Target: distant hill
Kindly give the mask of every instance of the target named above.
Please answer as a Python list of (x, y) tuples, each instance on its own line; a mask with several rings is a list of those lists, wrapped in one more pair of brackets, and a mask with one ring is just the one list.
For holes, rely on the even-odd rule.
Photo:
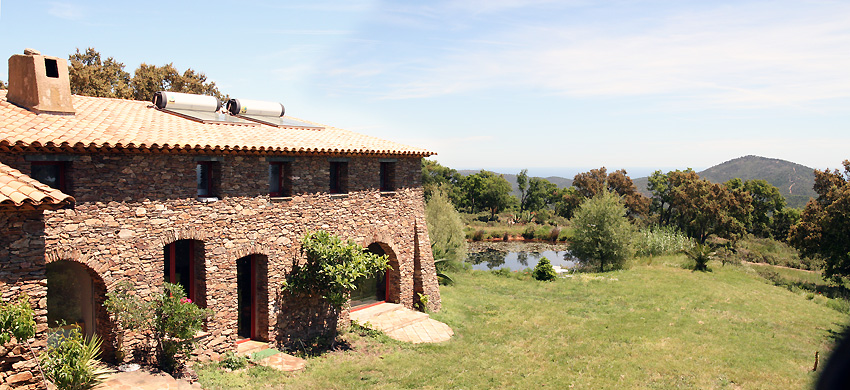
[[(700, 177), (716, 183), (723, 183), (736, 177), (742, 180), (762, 179), (777, 187), (786, 200), (790, 207), (803, 208), (810, 197), (816, 197), (817, 195), (812, 188), (814, 183), (814, 169), (803, 165), (783, 160), (750, 155), (730, 160), (697, 173)], [(648, 178), (642, 177), (633, 180), (640, 191), (646, 195), (650, 195), (647, 189)]]
[[(814, 169), (803, 165), (783, 160), (750, 155), (727, 161), (699, 172), (699, 176), (716, 183), (723, 183), (734, 178), (739, 178), (743, 180), (762, 179), (777, 187), (786, 200), (790, 207), (803, 208), (810, 197), (816, 197), (817, 195), (812, 188), (814, 183)], [(564, 189), (572, 185), (573, 179), (553, 176), (544, 178)], [(645, 195), (650, 195), (647, 189), (648, 177), (633, 178), (632, 180), (639, 191)], [(512, 185), (513, 195), (519, 196), (519, 192), (516, 187), (516, 174), (501, 174)], [(479, 172), (478, 170), (458, 170), (459, 173), (465, 176)]]
[[(560, 188), (566, 188), (572, 186), (572, 181), (574, 180), (556, 176), (552, 176), (543, 178), (556, 185)], [(512, 190), (512, 195), (518, 197), (521, 195), (517, 187), (516, 180), (517, 174), (512, 174), (496, 173), (501, 175), (511, 184)], [(466, 176), (480, 172), (480, 170), (458, 170), (457, 172), (464, 176)]]

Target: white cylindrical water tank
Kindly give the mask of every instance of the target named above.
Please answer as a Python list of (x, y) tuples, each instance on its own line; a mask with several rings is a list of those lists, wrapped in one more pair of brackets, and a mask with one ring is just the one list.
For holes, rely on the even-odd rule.
[(221, 107), (221, 102), (216, 98), (211, 96), (165, 91), (160, 91), (155, 93), (153, 101), (154, 105), (161, 109), (178, 109), (211, 112), (217, 112)]
[(285, 110), (284, 106), (281, 103), (242, 99), (230, 99), (227, 104), (227, 109), (231, 115), (243, 115), (266, 116), (280, 117), (284, 116)]

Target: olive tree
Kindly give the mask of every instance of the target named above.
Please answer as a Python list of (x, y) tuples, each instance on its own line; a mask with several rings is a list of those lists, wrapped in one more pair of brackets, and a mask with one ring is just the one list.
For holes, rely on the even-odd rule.
[(631, 241), (634, 234), (634, 229), (627, 217), (627, 212), (618, 195), (607, 191), (603, 191), (582, 203), (570, 221), (574, 229), (574, 235), (569, 243), (573, 255), (580, 259), (586, 266), (597, 267), (600, 272), (622, 268), (627, 260), (631, 255)]

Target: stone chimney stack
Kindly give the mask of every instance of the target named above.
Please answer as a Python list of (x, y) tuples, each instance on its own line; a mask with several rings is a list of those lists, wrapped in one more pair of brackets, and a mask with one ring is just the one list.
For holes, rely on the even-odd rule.
[(43, 56), (38, 51), (31, 49), (25, 49), (24, 55), (12, 55), (8, 61), (8, 82), (7, 101), (37, 113), (66, 114), (74, 114), (75, 110), (72, 103), (71, 96), (68, 66), (65, 59), (55, 57)]

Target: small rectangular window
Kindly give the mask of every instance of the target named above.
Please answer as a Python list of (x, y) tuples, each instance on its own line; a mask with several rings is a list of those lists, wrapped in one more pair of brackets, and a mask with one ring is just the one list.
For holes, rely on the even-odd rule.
[(210, 161), (199, 161), (196, 166), (197, 188), (197, 197), (214, 197), (213, 186), (213, 166), (214, 162)]
[(380, 191), (385, 192), (395, 191), (395, 162), (380, 162)]
[(330, 163), (330, 181), (329, 192), (332, 194), (343, 194), (348, 192), (347, 188), (348, 174), (348, 162), (332, 161)]
[(68, 189), (66, 183), (66, 162), (57, 161), (53, 161), (49, 162), (31, 162), (31, 177), (46, 185), (68, 194)]
[(269, 162), (269, 194), (273, 197), (288, 197), (292, 196), (292, 183), (291, 162)]

